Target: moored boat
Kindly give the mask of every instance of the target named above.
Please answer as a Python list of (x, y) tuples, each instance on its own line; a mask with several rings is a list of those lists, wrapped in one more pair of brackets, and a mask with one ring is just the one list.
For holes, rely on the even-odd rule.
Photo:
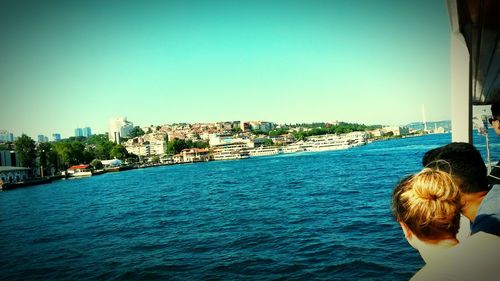
[(86, 165), (80, 164), (82, 165), (75, 165), (68, 168), (65, 174), (68, 177), (83, 177), (92, 176), (92, 169), (90, 165)]

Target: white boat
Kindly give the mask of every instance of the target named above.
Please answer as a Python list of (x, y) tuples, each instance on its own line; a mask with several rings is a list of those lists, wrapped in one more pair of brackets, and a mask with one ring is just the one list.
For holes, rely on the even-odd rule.
[(249, 155), (253, 157), (264, 156), (276, 155), (277, 154), (283, 153), (280, 149), (280, 148), (275, 146), (271, 147), (267, 147), (261, 146), (260, 147), (251, 149), (248, 150)]
[(304, 141), (299, 141), (292, 144), (285, 146), (282, 147), (281, 150), (284, 153), (293, 153), (302, 152), (306, 150), (305, 146), (304, 145)]
[(325, 135), (321, 136), (311, 137), (304, 143), (304, 147), (306, 151), (322, 151), (337, 150), (346, 149), (362, 145), (366, 143), (363, 139), (357, 138), (352, 138), (344, 136), (332, 135)]
[(230, 143), (232, 144), (227, 144), (215, 146), (213, 148), (213, 159), (216, 160), (233, 160), (246, 159), (250, 157), (248, 150), (248, 146), (244, 143)]
[(75, 165), (69, 168), (68, 168), (65, 174), (68, 177), (83, 177), (92, 176), (92, 170), (90, 165)]

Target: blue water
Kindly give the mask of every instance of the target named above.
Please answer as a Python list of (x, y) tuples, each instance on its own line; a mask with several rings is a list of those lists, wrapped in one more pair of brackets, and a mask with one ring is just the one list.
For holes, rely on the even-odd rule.
[(273, 280), (406, 280), (424, 264), (418, 254), (407, 244), (401, 231), (391, 216), (389, 206), (391, 190), (400, 177), (420, 169), (422, 155), (428, 150), (450, 141), (450, 134), (377, 142), (350, 150), (265, 157), (236, 161), (199, 163), (133, 170), (81, 179), (56, 181), (50, 184), (0, 193), (0, 279), (9, 280)]

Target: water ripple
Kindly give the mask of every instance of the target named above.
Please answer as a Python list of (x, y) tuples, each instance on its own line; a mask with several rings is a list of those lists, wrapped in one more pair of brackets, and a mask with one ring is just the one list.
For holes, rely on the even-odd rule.
[(0, 271), (4, 280), (122, 280), (126, 279), (139, 280), (407, 280), (422, 264), (420, 257), (406, 242), (399, 227), (392, 219), (389, 208), (391, 189), (403, 174), (419, 170), (420, 160), (426, 150), (450, 141), (441, 135), (376, 143), (350, 150), (265, 157), (239, 161), (215, 162), (134, 170), (74, 180), (57, 181), (52, 184), (0, 193)]

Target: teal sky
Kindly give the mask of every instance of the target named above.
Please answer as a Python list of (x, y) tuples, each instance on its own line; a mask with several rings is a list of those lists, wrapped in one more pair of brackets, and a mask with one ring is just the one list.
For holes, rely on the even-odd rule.
[(288, 123), (336, 120), (369, 124), (403, 124), (421, 120), (421, 105), (425, 104), (427, 120), (450, 119), (450, 31), (445, 1), (333, 1), (0, 1), (0, 127), (18, 135), (24, 132), (32, 136), (60, 132), (65, 137), (72, 136), (75, 127), (91, 126), (94, 132), (106, 132), (108, 118), (123, 116), (140, 126), (180, 122), (212, 122), (230, 120), (266, 120), (281, 123)]

